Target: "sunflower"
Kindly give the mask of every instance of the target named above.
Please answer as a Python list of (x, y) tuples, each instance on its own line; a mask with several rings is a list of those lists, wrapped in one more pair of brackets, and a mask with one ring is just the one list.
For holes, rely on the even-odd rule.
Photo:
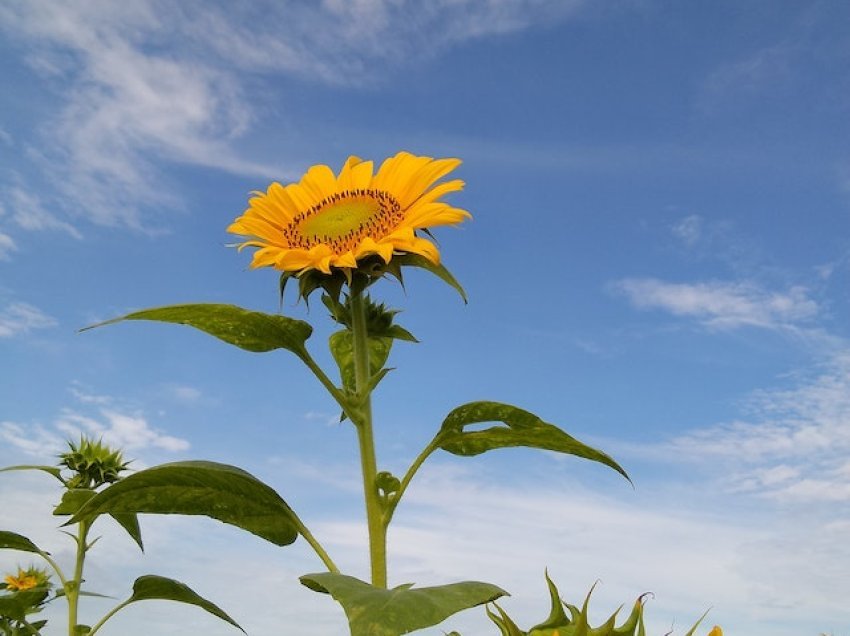
[(310, 168), (299, 182), (284, 186), (276, 182), (271, 184), (265, 192), (254, 192), (247, 210), (228, 227), (226, 231), (251, 238), (237, 245), (240, 250), (245, 247), (256, 247), (250, 267), (256, 268), (269, 266), (284, 272), (299, 274), (313, 269), (331, 275), (331, 268), (350, 270), (357, 268), (359, 260), (376, 254), (387, 264), (395, 254), (416, 253), (438, 266), (440, 257), (435, 244), (418, 234), (429, 227), (459, 224), (471, 214), (439, 200), (448, 193), (461, 190), (465, 183), (458, 179), (436, 183), (462, 163), (457, 158), (436, 159), (401, 152), (384, 161), (376, 174), (372, 163), (351, 155), (336, 176), (328, 165), (316, 165)]
[(19, 569), (17, 576), (11, 575), (7, 575), (4, 579), (7, 589), (16, 592), (25, 591), (34, 588), (39, 585), (39, 579), (35, 572)]

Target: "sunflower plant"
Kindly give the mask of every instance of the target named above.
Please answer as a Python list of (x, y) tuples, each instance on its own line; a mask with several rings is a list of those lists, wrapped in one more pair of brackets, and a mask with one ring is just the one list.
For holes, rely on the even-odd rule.
[[(327, 342), (337, 369), (322, 369), (307, 346), (314, 330), (309, 323), (279, 314), (270, 314), (225, 304), (184, 304), (141, 310), (101, 324), (145, 320), (187, 325), (247, 351), (258, 353), (282, 350), (294, 355), (322, 385), (357, 435), (371, 570), (367, 581), (340, 571), (328, 551), (278, 492), (238, 467), (206, 461), (168, 463), (135, 473), (99, 491), (77, 510), (70, 521), (84, 524), (103, 514), (200, 514), (241, 528), (282, 547), (303, 537), (326, 569), (299, 577), (302, 584), (337, 601), (345, 612), (353, 636), (396, 636), (436, 625), (458, 611), (495, 602), (507, 593), (494, 584), (474, 580), (416, 589), (411, 583), (388, 589), (386, 536), (395, 512), (421, 465), (438, 450), (465, 457), (509, 447), (527, 447), (567, 454), (603, 465), (629, 479), (624, 469), (607, 454), (576, 439), (562, 429), (517, 406), (494, 401), (477, 401), (459, 405), (448, 413), (430, 441), (399, 476), (381, 469), (376, 454), (372, 399), (386, 373), (391, 350), (397, 340), (416, 342), (415, 337), (395, 321), (398, 313), (371, 296), (380, 281), (390, 277), (402, 282), (405, 267), (423, 268), (454, 288), (467, 301), (463, 288), (443, 264), (431, 232), (436, 227), (458, 225), (472, 215), (444, 198), (463, 189), (464, 181), (449, 177), (461, 162), (455, 158), (437, 159), (400, 152), (375, 168), (373, 162), (350, 156), (337, 174), (327, 165), (312, 166), (297, 183), (273, 183), (264, 191), (253, 192), (246, 210), (226, 229), (241, 238), (235, 247), (254, 249), (250, 267), (279, 270), (281, 299), (289, 283), (297, 284), (297, 296), (307, 302), (318, 293), (337, 329)], [(503, 634), (526, 633), (505, 631), (508, 617), (495, 605), (489, 613)], [(549, 633), (582, 634), (565, 623)]]
[[(141, 576), (134, 581), (132, 594), (91, 625), (82, 623), (80, 617), (80, 599), (85, 596), (104, 596), (85, 588), (84, 570), (87, 558), (99, 537), (91, 537), (92, 526), (100, 515), (96, 514), (81, 518), (74, 518), (64, 524), (71, 531), (63, 531), (75, 544), (75, 557), (71, 568), (63, 568), (51, 555), (25, 536), (11, 531), (0, 531), (0, 548), (38, 555), (48, 568), (30, 567), (5, 576), (0, 586), (0, 636), (38, 636), (48, 621), (44, 619), (33, 619), (47, 604), (63, 598), (66, 603), (68, 636), (95, 636), (111, 617), (130, 604), (145, 600), (169, 600), (195, 605), (241, 629), (223, 610), (197, 594), (182, 582), (155, 575)], [(120, 483), (130, 462), (125, 462), (121, 451), (87, 436), (81, 436), (79, 442), (69, 441), (67, 451), (60, 454), (58, 465), (22, 465), (3, 468), (0, 472), (28, 470), (40, 471), (55, 477), (62, 484), (62, 497), (53, 510), (53, 515), (66, 518), (74, 516), (107, 485)], [(109, 514), (142, 549), (143, 542), (136, 512), (115, 510)], [(52, 583), (52, 574), (60, 581), (58, 587)]]

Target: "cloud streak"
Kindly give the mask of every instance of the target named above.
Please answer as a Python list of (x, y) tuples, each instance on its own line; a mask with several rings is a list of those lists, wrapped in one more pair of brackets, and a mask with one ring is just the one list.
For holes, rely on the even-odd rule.
[(22, 334), (26, 334), (33, 330), (53, 327), (58, 324), (56, 320), (36, 307), (24, 302), (12, 302), (0, 311), (0, 338), (7, 338)]
[(817, 303), (809, 298), (806, 288), (795, 285), (783, 293), (765, 290), (753, 283), (742, 282), (672, 283), (653, 278), (631, 278), (616, 282), (612, 286), (614, 290), (626, 296), (636, 308), (644, 310), (661, 310), (669, 312), (676, 316), (694, 318), (709, 329), (728, 330), (744, 327), (757, 327), (769, 329), (779, 329), (791, 327), (816, 317), (819, 311)]

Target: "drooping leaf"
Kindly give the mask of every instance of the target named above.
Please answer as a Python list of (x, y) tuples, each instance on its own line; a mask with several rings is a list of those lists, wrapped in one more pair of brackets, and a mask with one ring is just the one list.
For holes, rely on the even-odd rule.
[(200, 596), (185, 584), (169, 578), (153, 575), (145, 575), (136, 579), (133, 586), (133, 593), (127, 603), (131, 603), (146, 600), (167, 600), (194, 605), (227, 622), (244, 632), (240, 625), (234, 621), (231, 617), (215, 604)]
[[(355, 391), (355, 370), (353, 336), (351, 331), (345, 329), (333, 333), (329, 339), (329, 346), (332, 354), (339, 368), (343, 386), (350, 391)], [(381, 371), (389, 356), (392, 346), (392, 338), (383, 338), (369, 337), (367, 340), (369, 349), (370, 377), (373, 377)]]
[(129, 535), (143, 552), (144, 549), (138, 517), (135, 513), (114, 513), (110, 515)]
[(0, 531), (0, 549), (9, 549), (33, 553), (41, 553), (42, 551), (33, 543), (27, 538), (19, 534), (7, 531)]
[[(534, 414), (514, 406), (497, 402), (481, 401), (466, 404), (456, 408), (446, 417), (436, 439), (438, 447), (453, 454), (464, 456), (473, 456), (495, 449), (513, 447), (529, 447), (565, 453), (604, 464), (614, 469), (630, 481), (628, 475), (620, 465), (608, 455), (577, 440), (559, 428), (542, 420)], [(482, 430), (464, 431), (467, 425), (493, 421), (504, 423)]]
[(188, 325), (245, 350), (255, 352), (265, 352), (277, 349), (285, 349), (301, 355), (304, 350), (305, 343), (312, 333), (312, 327), (306, 322), (282, 316), (247, 310), (233, 305), (211, 304), (186, 304), (147, 309), (131, 313), (121, 317), (87, 327), (82, 331), (101, 326), (129, 320), (146, 320)]
[(441, 264), (435, 265), (426, 258), (417, 254), (408, 253), (402, 255), (393, 257), (393, 261), (397, 261), (401, 265), (418, 267), (426, 270), (435, 275), (455, 289), (460, 295), (464, 302), (467, 303), (468, 299), (464, 289), (447, 268)]
[(270, 487), (245, 471), (233, 466), (206, 461), (187, 461), (161, 465), (135, 473), (110, 486), (93, 497), (68, 523), (75, 523), (83, 519), (91, 519), (101, 514), (175, 514), (207, 516), (251, 532), (277, 545), (289, 545), (298, 537), (295, 514), (282, 498)]
[[(59, 505), (54, 509), (53, 514), (58, 516), (65, 515), (74, 515), (93, 497), (97, 494), (95, 490), (89, 489), (71, 489), (66, 491), (61, 500)], [(115, 520), (130, 536), (143, 551), (144, 549), (140, 529), (137, 516), (133, 513), (116, 513), (111, 515)]]
[(463, 610), (490, 602), (508, 593), (494, 585), (480, 582), (464, 582), (441, 586), (411, 589), (411, 583), (391, 589), (378, 588), (353, 577), (331, 573), (318, 573), (299, 577), (302, 584), (316, 591), (328, 593), (341, 604), (348, 618), (352, 636), (397, 636), (438, 624), (453, 614)]
[(61, 470), (58, 466), (35, 465), (18, 465), (14, 466), (11, 466), (0, 469), (0, 472), (28, 470), (35, 470), (47, 473), (53, 476), (64, 484), (65, 482), (61, 475)]

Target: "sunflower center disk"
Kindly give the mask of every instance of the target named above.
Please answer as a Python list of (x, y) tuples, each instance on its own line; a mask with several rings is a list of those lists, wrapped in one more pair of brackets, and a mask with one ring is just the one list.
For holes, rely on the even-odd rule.
[(308, 249), (320, 244), (326, 244), (338, 255), (356, 248), (363, 238), (368, 237), (379, 240), (395, 229), (404, 217), (397, 199), (385, 191), (371, 189), (357, 189), (334, 194), (309, 209), (298, 214), (283, 230), (284, 237), (292, 247)]

